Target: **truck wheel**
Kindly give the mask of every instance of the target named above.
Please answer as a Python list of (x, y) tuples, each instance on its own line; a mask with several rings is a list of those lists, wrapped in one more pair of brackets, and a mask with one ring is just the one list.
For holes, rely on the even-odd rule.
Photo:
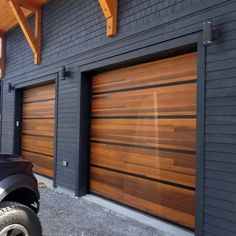
[(37, 216), (30, 208), (20, 204), (13, 202), (1, 202), (0, 205), (0, 236), (42, 236), (42, 230), (40, 222)]

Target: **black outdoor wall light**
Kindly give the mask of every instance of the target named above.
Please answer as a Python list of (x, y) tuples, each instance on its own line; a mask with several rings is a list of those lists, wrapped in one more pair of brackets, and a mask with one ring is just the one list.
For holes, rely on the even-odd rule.
[(212, 44), (217, 38), (217, 30), (215, 29), (213, 29), (213, 22), (209, 20), (210, 21), (205, 21), (203, 24), (203, 44), (206, 46)]
[(10, 83), (8, 83), (8, 93), (12, 93), (10, 92), (14, 91), (15, 87)]
[(62, 68), (62, 80), (66, 80), (70, 78), (71, 76), (71, 72), (69, 70), (68, 71), (64, 65)]

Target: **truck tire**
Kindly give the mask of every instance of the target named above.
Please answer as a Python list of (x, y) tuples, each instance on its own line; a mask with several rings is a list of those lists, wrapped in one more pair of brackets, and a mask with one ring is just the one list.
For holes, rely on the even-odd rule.
[(42, 228), (39, 220), (36, 214), (28, 207), (24, 205), (18, 203), (12, 202), (0, 202), (0, 236), (9, 236), (13, 235), (26, 236), (42, 236)]

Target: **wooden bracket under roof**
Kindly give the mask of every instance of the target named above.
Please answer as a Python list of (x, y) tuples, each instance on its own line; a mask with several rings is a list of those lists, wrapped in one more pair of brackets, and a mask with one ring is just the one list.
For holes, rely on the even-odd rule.
[(0, 79), (4, 76), (5, 60), (5, 41), (4, 32), (2, 31), (0, 31)]
[[(37, 0), (9, 0), (10, 5), (15, 16), (32, 50), (34, 54), (34, 63), (36, 64), (40, 64), (41, 58), (41, 8), (42, 2)], [(23, 12), (22, 8), (28, 9), (29, 10), (35, 13), (35, 33), (34, 33), (29, 24), (26, 17)]]
[(117, 33), (117, 0), (98, 0), (101, 7), (104, 15), (106, 19), (107, 23), (107, 36), (115, 36)]

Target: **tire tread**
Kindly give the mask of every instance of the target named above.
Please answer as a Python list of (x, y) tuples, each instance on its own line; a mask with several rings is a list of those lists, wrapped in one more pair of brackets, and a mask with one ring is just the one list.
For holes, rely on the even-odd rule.
[(0, 217), (1, 217), (7, 214), (8, 213), (9, 213), (13, 210), (25, 210), (27, 213), (27, 211), (31, 214), (35, 216), (38, 223), (38, 226), (40, 229), (39, 235), (42, 235), (42, 227), (41, 225), (38, 217), (32, 209), (26, 206), (16, 202), (4, 201), (6, 202), (2, 201), (4, 202), (0, 202)]

